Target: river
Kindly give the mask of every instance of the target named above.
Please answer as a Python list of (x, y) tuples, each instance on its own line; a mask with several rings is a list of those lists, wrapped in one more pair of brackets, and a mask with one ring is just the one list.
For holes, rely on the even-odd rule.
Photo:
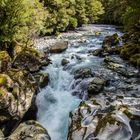
[[(113, 82), (108, 89), (114, 88), (117, 84), (123, 84), (123, 82), (120, 82), (122, 78), (121, 76), (119, 77), (117, 73), (114, 73), (107, 68), (103, 63), (104, 58), (99, 57), (90, 55), (90, 51), (101, 48), (103, 40), (105, 36), (115, 34), (113, 33), (123, 34), (113, 26), (109, 25), (89, 25), (82, 28), (78, 29), (76, 33), (70, 32), (72, 33), (62, 33), (60, 40), (66, 40), (69, 42), (69, 46), (67, 50), (60, 54), (51, 54), (50, 57), (52, 63), (43, 70), (44, 73), (49, 73), (50, 79), (49, 85), (45, 88), (41, 90), (37, 97), (36, 101), (38, 108), (38, 112), (37, 116), (38, 120), (47, 130), (52, 140), (67, 140), (69, 123), (69, 113), (77, 108), (81, 101), (82, 100), (87, 100), (87, 94), (85, 89), (87, 81), (91, 81), (90, 77), (79, 82), (74, 76), (75, 71), (81, 68), (90, 68), (93, 72), (101, 74), (112, 77)], [(66, 59), (70, 62), (66, 66), (62, 66), (61, 63), (62, 59)]]

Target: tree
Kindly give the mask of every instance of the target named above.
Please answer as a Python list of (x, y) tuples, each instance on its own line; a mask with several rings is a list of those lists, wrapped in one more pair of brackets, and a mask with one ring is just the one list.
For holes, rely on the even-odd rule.
[(33, 1), (27, 0), (0, 0), (0, 43), (1, 47), (9, 47), (14, 39), (15, 40), (22, 42), (25, 42), (35, 34), (39, 32), (43, 29), (43, 21), (45, 17), (45, 12), (42, 4), (37, 0), (31, 0)]
[(86, 0), (86, 14), (89, 20), (89, 23), (96, 23), (94, 22), (98, 21), (100, 14), (101, 16), (104, 12), (104, 9), (101, 2), (97, 0)]

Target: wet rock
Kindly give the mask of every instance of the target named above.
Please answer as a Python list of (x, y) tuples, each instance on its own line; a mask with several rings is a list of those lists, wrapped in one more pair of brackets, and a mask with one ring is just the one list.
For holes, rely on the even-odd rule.
[(64, 51), (68, 48), (68, 42), (66, 41), (59, 41), (61, 42), (57, 42), (51, 46), (50, 51), (50, 53), (60, 53)]
[(11, 59), (7, 52), (5, 51), (0, 51), (0, 72), (4, 72), (8, 70), (11, 66)]
[(106, 50), (109, 48), (111, 48), (113, 46), (117, 45), (119, 42), (119, 37), (117, 33), (116, 33), (111, 36), (106, 36), (103, 42), (102, 48)]
[(35, 79), (37, 85), (36, 86), (40, 88), (43, 88), (47, 86), (49, 82), (49, 74), (47, 73), (38, 73), (33, 75)]
[(33, 96), (32, 101), (30, 107), (26, 113), (24, 115), (22, 119), (22, 122), (30, 120), (37, 120), (37, 115), (38, 109), (36, 103), (36, 96)]
[(61, 64), (63, 66), (68, 65), (66, 64), (70, 63), (69, 60), (65, 59), (62, 59)]
[(130, 66), (131, 65), (127, 65), (124, 63), (123, 62), (121, 59), (108, 56), (108, 57), (105, 58), (104, 61), (106, 63), (107, 67), (108, 68), (122, 75), (122, 76), (129, 77), (138, 76), (138, 71)]
[(122, 139), (126, 140), (131, 138), (132, 132), (131, 128), (129, 124), (129, 117), (124, 113), (126, 110), (126, 108), (122, 106), (115, 106), (111, 106), (107, 109), (106, 110), (106, 106), (104, 103), (103, 104), (99, 98), (96, 98), (96, 100), (92, 99), (88, 101), (82, 102), (77, 109), (70, 114), (70, 116), (71, 120), (69, 129), (68, 140), (76, 140), (97, 139), (110, 140), (114, 139), (117, 140)]
[(103, 49), (97, 49), (91, 52), (90, 53), (95, 56), (101, 56), (99, 57), (103, 56)]
[(28, 122), (21, 123), (18, 127), (12, 134), (8, 139), (9, 140), (20, 140), (24, 139), (33, 140), (51, 140), (51, 139), (48, 133), (38, 122), (34, 121), (26, 121)]
[(103, 90), (103, 89), (107, 82), (104, 78), (100, 77), (96, 77), (89, 83), (88, 87), (87, 91), (88, 89), (88, 93), (90, 96), (98, 93)]
[(90, 68), (82, 68), (76, 71), (75, 72), (74, 77), (75, 79), (82, 78), (82, 79), (92, 77), (94, 76), (94, 74)]

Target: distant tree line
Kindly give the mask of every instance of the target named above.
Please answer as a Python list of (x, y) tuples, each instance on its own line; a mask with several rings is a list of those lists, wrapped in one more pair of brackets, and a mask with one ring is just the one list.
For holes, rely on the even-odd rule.
[(29, 39), (38, 34), (44, 35), (49, 34), (49, 35), (54, 34), (59, 34), (59, 33), (67, 30), (74, 29), (79, 26), (83, 24), (92, 23), (98, 23), (99, 20), (101, 22), (99, 23), (121, 24), (128, 28), (140, 28), (140, 7), (139, 0), (82, 0), (0, 0), (0, 50), (7, 48), (12, 45), (12, 42), (15, 41), (21, 42), (25, 44), (27, 43)]

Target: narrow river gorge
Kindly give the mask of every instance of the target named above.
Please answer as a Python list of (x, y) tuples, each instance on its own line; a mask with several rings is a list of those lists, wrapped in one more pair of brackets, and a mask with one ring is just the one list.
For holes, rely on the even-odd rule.
[[(126, 61), (121, 59), (119, 56), (114, 54), (110, 55), (106, 54), (103, 57), (95, 56), (93, 52), (102, 48), (102, 44), (105, 37), (116, 33), (120, 36), (123, 34), (113, 26), (109, 25), (90, 25), (78, 29), (74, 32), (62, 33), (60, 38), (50, 38), (49, 41), (68, 41), (68, 49), (62, 53), (50, 55), (51, 64), (41, 71), (49, 74), (50, 81), (47, 87), (41, 90), (36, 99), (36, 103), (38, 108), (37, 119), (44, 127), (48, 132), (52, 140), (91, 140), (95, 139), (104, 140), (139, 140), (140, 138), (140, 85), (139, 70), (131, 65)], [(39, 40), (36, 46), (40, 49), (44, 49), (45, 45), (45, 38)], [(62, 61), (66, 62), (63, 66)], [(122, 43), (121, 40), (119, 46)]]

